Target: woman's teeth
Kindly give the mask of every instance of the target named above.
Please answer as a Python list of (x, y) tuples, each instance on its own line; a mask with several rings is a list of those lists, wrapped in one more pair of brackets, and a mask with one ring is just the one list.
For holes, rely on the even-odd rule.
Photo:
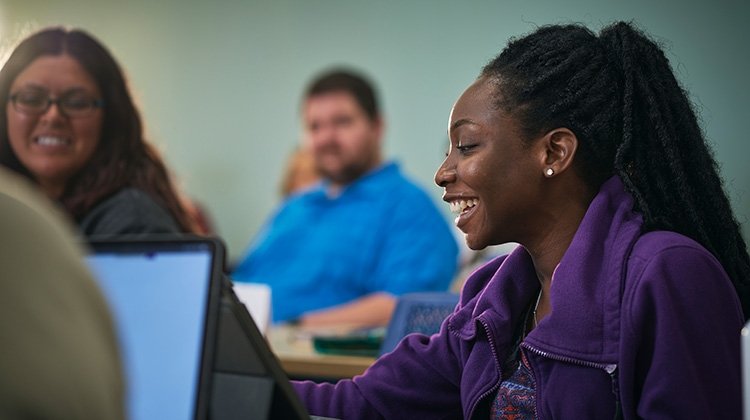
[(64, 138), (48, 136), (41, 136), (36, 139), (36, 143), (43, 146), (50, 146), (65, 145), (69, 144), (69, 140)]
[(469, 200), (462, 200), (454, 201), (450, 202), (450, 209), (452, 213), (459, 214), (463, 212), (468, 208), (474, 207), (478, 204), (479, 200), (477, 199), (471, 199)]

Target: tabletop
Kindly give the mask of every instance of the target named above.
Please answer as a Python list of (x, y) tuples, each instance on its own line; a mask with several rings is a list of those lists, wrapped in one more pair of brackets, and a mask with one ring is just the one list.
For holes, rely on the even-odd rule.
[(280, 325), (269, 328), (268, 340), (271, 347), (289, 377), (295, 379), (330, 379), (334, 380), (348, 378), (361, 374), (377, 359), (373, 357), (325, 354), (318, 353), (313, 348), (311, 331), (288, 325)]

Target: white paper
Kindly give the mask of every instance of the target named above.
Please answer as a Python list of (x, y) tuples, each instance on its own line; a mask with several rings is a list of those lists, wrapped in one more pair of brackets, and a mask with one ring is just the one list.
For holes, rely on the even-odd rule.
[(271, 287), (265, 284), (253, 283), (244, 283), (236, 282), (234, 285), (234, 290), (238, 298), (247, 308), (259, 330), (265, 335), (267, 330), (268, 325), (271, 314)]

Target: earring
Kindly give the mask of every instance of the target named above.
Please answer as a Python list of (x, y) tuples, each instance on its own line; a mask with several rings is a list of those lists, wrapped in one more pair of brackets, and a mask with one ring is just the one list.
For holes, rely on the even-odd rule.
[(547, 168), (545, 171), (545, 175), (548, 177), (550, 177), (554, 175), (554, 169), (550, 168)]

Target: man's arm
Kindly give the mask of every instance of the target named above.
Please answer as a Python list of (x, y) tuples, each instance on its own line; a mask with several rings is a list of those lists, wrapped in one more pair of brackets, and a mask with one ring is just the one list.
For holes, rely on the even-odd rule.
[(301, 327), (316, 327), (346, 324), (347, 326), (358, 327), (367, 327), (384, 326), (388, 324), (396, 303), (396, 297), (388, 293), (382, 292), (375, 292), (367, 295), (350, 302), (330, 308), (308, 313), (299, 318)]

